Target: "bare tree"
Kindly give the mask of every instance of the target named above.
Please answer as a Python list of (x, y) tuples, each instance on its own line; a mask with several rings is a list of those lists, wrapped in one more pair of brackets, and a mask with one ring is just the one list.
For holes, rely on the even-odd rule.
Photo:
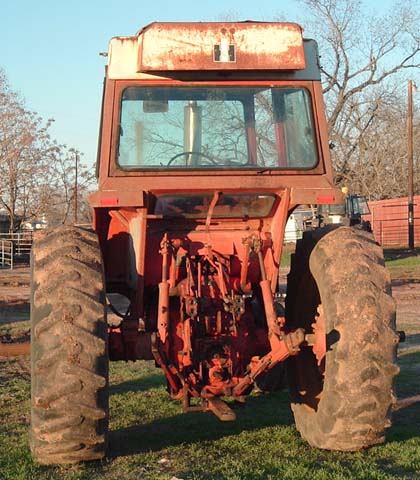
[[(10, 231), (17, 230), (23, 222), (43, 216), (50, 225), (72, 222), (74, 209), (76, 175), (74, 151), (52, 140), (49, 134), (49, 128), (53, 120), (49, 119), (45, 121), (35, 113), (27, 110), (22, 99), (9, 85), (4, 72), (0, 70), (0, 208), (6, 211), (10, 220)], [(84, 165), (79, 163), (77, 177), (77, 189), (78, 207), (80, 222), (90, 221), (90, 210), (86, 198), (94, 182), (94, 173)]]
[(69, 224), (74, 222), (75, 195), (77, 194), (78, 216), (78, 223), (89, 223), (91, 220), (91, 210), (87, 201), (87, 197), (94, 187), (96, 181), (95, 176), (93, 171), (79, 161), (77, 169), (77, 192), (76, 187), (76, 153), (81, 156), (80, 152), (76, 152), (73, 148), (69, 148), (65, 145), (57, 145), (55, 151), (54, 159), (51, 165), (51, 183), (49, 184), (47, 193), (49, 200), (48, 204), (44, 207), (44, 215), (50, 225)]
[(0, 185), (0, 205), (9, 215), (11, 231), (17, 229), (22, 221), (39, 214), (43, 209), (47, 200), (43, 194), (43, 186), (49, 183), (49, 165), (54, 152), (48, 131), (52, 120), (43, 121), (37, 114), (26, 109), (23, 100), (10, 88), (4, 72), (0, 70), (0, 177), (2, 181)]
[[(361, 137), (355, 150), (356, 154), (351, 162), (347, 163), (346, 170), (342, 169), (340, 173), (343, 184), (349, 186), (351, 190), (365, 195), (372, 200), (405, 196), (407, 195), (407, 148), (405, 98), (394, 97), (392, 103), (384, 102), (376, 108), (374, 120), (370, 128)], [(420, 142), (420, 124), (418, 115), (415, 119), (415, 126), (414, 133), (416, 142)], [(417, 192), (418, 190), (418, 176), (415, 176)]]
[[(395, 112), (395, 101), (401, 94), (401, 84), (405, 85), (405, 73), (415, 74), (420, 64), (420, 38), (419, 31), (420, 15), (417, 3), (409, 1), (394, 4), (390, 11), (384, 11), (382, 15), (371, 15), (359, 0), (299, 0), (308, 10), (308, 19), (305, 23), (306, 32), (317, 38), (320, 47), (324, 92), (326, 100), (329, 134), (335, 147), (332, 153), (337, 183), (350, 183), (358, 168), (369, 169), (369, 161), (382, 155), (381, 164), (394, 160), (397, 167), (401, 164), (401, 151), (396, 152), (391, 148), (396, 139), (404, 135), (400, 128), (405, 125), (402, 118), (403, 110)], [(372, 197), (392, 195), (392, 188), (388, 193), (380, 189), (372, 193)], [(396, 119), (399, 114), (399, 121), (390, 125), (390, 119)], [(374, 142), (380, 134), (383, 141)], [(379, 168), (377, 163), (371, 165), (372, 169)], [(389, 175), (389, 169), (385, 169), (382, 174)], [(396, 105), (403, 108), (400, 100)], [(389, 148), (383, 147), (386, 142)], [(393, 159), (389, 156), (392, 150)]]

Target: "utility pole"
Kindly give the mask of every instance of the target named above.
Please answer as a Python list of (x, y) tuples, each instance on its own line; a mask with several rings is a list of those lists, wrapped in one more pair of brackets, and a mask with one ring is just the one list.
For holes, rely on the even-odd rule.
[(414, 215), (413, 192), (413, 100), (412, 96), (413, 90), (413, 84), (412, 80), (408, 80), (408, 101), (407, 124), (407, 136), (408, 176), (408, 243), (409, 249), (414, 250)]
[(75, 175), (74, 196), (74, 224), (78, 224), (78, 167), (79, 157), (79, 153), (76, 149), (75, 154)]

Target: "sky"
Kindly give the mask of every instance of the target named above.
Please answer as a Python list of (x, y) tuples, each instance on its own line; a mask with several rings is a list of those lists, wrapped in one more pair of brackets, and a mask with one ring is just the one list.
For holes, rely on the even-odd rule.
[[(269, 21), (277, 19), (281, 16), (288, 21), (300, 21), (301, 15), (298, 4), (292, 0), (214, 0), (210, 1), (194, 0), (124, 0), (120, 2), (115, 0), (0, 0), (0, 66), (4, 71), (12, 89), (19, 92), (24, 99), (27, 108), (36, 112), (45, 119), (51, 118), (55, 120), (50, 131), (56, 141), (83, 152), (82, 161), (88, 165), (95, 163), (102, 93), (102, 86), (106, 61), (99, 53), (107, 51), (109, 40), (114, 36), (132, 36), (142, 27), (154, 21), (216, 21), (221, 19)], [(367, 4), (374, 10), (389, 4), (391, 0), (366, 0)]]

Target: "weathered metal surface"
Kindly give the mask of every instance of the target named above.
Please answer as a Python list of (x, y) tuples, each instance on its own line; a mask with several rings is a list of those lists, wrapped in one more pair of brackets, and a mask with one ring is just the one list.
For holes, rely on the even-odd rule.
[(208, 404), (207, 409), (211, 411), (222, 421), (232, 421), (236, 420), (236, 415), (230, 407), (218, 397), (214, 397), (207, 400)]
[(297, 70), (305, 68), (305, 61), (301, 26), (291, 23), (269, 23), (243, 22), (240, 23), (153, 23), (141, 31), (139, 37), (139, 59), (138, 70), (143, 72), (164, 71), (228, 70)]
[[(237, 400), (249, 392), (256, 377), (272, 366), (297, 353), (305, 338), (303, 331), (284, 331), (285, 321), (273, 296), (277, 290), (278, 274), (287, 217), (298, 203), (315, 203), (321, 198), (340, 197), (333, 185), (321, 85), (319, 81), (306, 80), (284, 81), (284, 70), (305, 69), (305, 59), (301, 28), (295, 24), (246, 23), (151, 24), (134, 37), (114, 38), (111, 44), (104, 99), (100, 146), (99, 191), (90, 198), (94, 211), (94, 229), (99, 233), (104, 259), (108, 291), (124, 294), (131, 300), (131, 310), (120, 326), (110, 332), (111, 357), (128, 359), (145, 358), (145, 349), (150, 346), (153, 356), (167, 378), (171, 398), (182, 399), (184, 411), (210, 409), (224, 421), (234, 417), (220, 400), (220, 396), (234, 396)], [(118, 163), (118, 144), (122, 97), (127, 88), (133, 86), (168, 88), (181, 85), (192, 87), (199, 86), (268, 88), (296, 87), (306, 91), (311, 98), (318, 163), (310, 170), (256, 169), (256, 127), (253, 122), (246, 122), (244, 130), (250, 158), (249, 170), (231, 168), (215, 172), (210, 169), (181, 170), (164, 168), (163, 163), (155, 170), (121, 169)], [(239, 212), (226, 218), (220, 212), (232, 212), (240, 203), (236, 194), (267, 195), (273, 199), (269, 209), (258, 217)], [(278, 152), (278, 166), (286, 167), (284, 146)], [(188, 151), (195, 148), (195, 136), (186, 143)], [(227, 70), (232, 76), (217, 76), (217, 70)], [(147, 335), (138, 331), (138, 324), (143, 322)], [(276, 146), (284, 136), (278, 128)], [(167, 210), (156, 208), (166, 202), (170, 204)], [(197, 126), (201, 123), (189, 121), (184, 125)], [(167, 199), (175, 195), (179, 196), (176, 203)], [(185, 198), (191, 203), (194, 215), (189, 210)]]
[(265, 355), (259, 358), (257, 357), (253, 357), (250, 363), (247, 374), (241, 378), (233, 389), (233, 394), (236, 396), (242, 396), (249, 386), (253, 384), (257, 377), (280, 362), (285, 360), (290, 356), (299, 354), (300, 346), (304, 341), (305, 337), (304, 330), (300, 328), (287, 334), (282, 331), (279, 336), (270, 332), (270, 338), (271, 350)]
[(154, 359), (152, 352), (152, 343), (151, 334), (149, 333), (139, 331), (137, 327), (138, 322), (132, 322), (136, 324), (131, 328), (127, 328), (127, 322), (122, 323), (121, 327), (111, 328), (108, 335), (109, 339), (109, 344), (108, 348), (109, 352), (110, 360), (133, 360), (150, 360)]

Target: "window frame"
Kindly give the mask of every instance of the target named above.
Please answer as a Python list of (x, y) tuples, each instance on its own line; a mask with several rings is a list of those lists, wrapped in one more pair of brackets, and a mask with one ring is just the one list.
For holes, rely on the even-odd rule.
[[(272, 176), (301, 176), (319, 174), (326, 174), (329, 169), (329, 146), (326, 128), (326, 123), (322, 93), (318, 85), (320, 81), (306, 80), (291, 81), (287, 80), (248, 80), (244, 81), (238, 80), (230, 81), (226, 80), (208, 81), (186, 81), (163, 79), (137, 79), (113, 80), (109, 82), (112, 89), (112, 106), (110, 105), (108, 110), (111, 115), (106, 123), (111, 127), (109, 131), (108, 170), (107, 177), (169, 177), (214, 177), (215, 173), (220, 176), (256, 176), (268, 174)], [(220, 169), (197, 169), (185, 168), (181, 169), (153, 168), (142, 169), (136, 168), (121, 168), (117, 162), (117, 150), (119, 139), (119, 131), (120, 109), (123, 91), (129, 86), (150, 87), (200, 87), (205, 88), (230, 86), (235, 87), (279, 88), (283, 87), (290, 88), (303, 88), (307, 90), (311, 101), (311, 107), (314, 124), (314, 134), (319, 162), (313, 167), (299, 169), (293, 168), (262, 168)]]

